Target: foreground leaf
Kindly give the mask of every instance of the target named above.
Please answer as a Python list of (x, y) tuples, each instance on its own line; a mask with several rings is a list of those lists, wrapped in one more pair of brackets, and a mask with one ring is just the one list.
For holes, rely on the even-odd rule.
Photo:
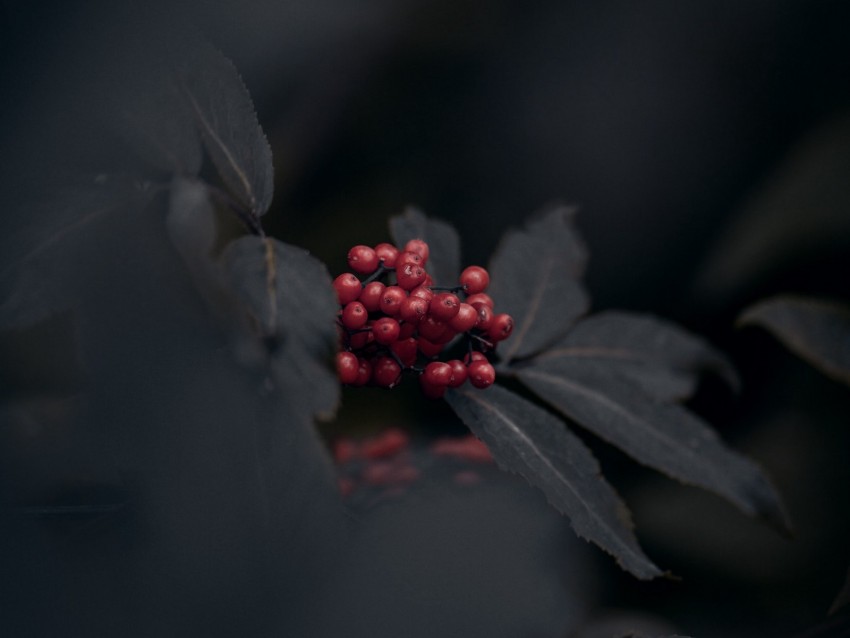
[(396, 216), (390, 219), (390, 231), (394, 241), (400, 248), (413, 239), (422, 239), (429, 244), (430, 256), (426, 267), (436, 285), (451, 286), (456, 284), (460, 273), (461, 258), (460, 253), (460, 239), (455, 228), (446, 222), (428, 217), (416, 208), (408, 208), (403, 215)]
[(565, 415), (605, 440), (615, 445), (638, 461), (685, 483), (702, 487), (725, 497), (749, 515), (762, 517), (782, 532), (789, 530), (790, 526), (778, 495), (769, 481), (754, 462), (727, 447), (709, 426), (679, 405), (654, 402), (632, 384), (609, 376), (576, 360), (571, 363), (563, 362), (556, 371), (532, 365), (519, 371), (517, 377), (540, 397)]
[(505, 470), (519, 474), (543, 491), (550, 503), (560, 512), (569, 517), (575, 532), (613, 555), (622, 567), (643, 580), (661, 575), (660, 570), (645, 556), (632, 532), (627, 510), (611, 486), (601, 477), (599, 465), (591, 453), (577, 437), (568, 431), (559, 419), (508, 390), (494, 386), (484, 392), (468, 388), (449, 391), (446, 396), (448, 403), (474, 434), (486, 443), (496, 462)]
[(775, 297), (756, 304), (745, 311), (738, 320), (738, 325), (757, 325), (769, 331), (791, 351), (828, 376), (850, 386), (850, 306), (833, 303), (821, 300), (787, 295)]
[(515, 322), (514, 333), (499, 352), (504, 362), (534, 354), (555, 342), (567, 332), (574, 320), (586, 312), (589, 305), (587, 294), (578, 280), (582, 276), (586, 259), (586, 249), (572, 226), (572, 211), (565, 208), (558, 208), (528, 223), (525, 229), (509, 231), (504, 237), (490, 264), (491, 287), (489, 292), (497, 304), (497, 312), (505, 312), (511, 315)]
[(184, 93), (202, 136), (203, 143), (222, 179), (235, 197), (255, 216), (261, 216), (269, 209), (273, 194), (273, 170), (271, 148), (258, 122), (251, 98), (232, 62), (208, 45), (201, 45), (183, 67), (180, 75)]
[(297, 386), (301, 392), (293, 393), (294, 401), (309, 403), (313, 411), (327, 417), (335, 409), (339, 392), (338, 381), (330, 366), (337, 337), (335, 320), (339, 308), (329, 274), (323, 264), (304, 250), (269, 238), (246, 236), (231, 242), (222, 257), (226, 276), (231, 288), (244, 305), (257, 331), (270, 347), (271, 366), (280, 380), (285, 378), (287, 387)]
[(669, 322), (653, 316), (619, 311), (610, 311), (596, 314), (580, 320), (560, 342), (533, 359), (535, 367), (555, 373), (562, 365), (570, 367), (575, 363), (592, 367), (601, 374), (635, 383), (648, 394), (660, 400), (684, 400), (693, 395), (701, 371), (714, 371), (733, 387), (738, 387), (738, 378), (728, 359), (702, 339)]

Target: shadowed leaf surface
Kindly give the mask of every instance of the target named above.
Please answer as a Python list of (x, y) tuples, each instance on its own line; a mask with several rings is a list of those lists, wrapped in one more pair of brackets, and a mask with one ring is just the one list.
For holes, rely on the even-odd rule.
[(252, 100), (237, 71), (230, 61), (210, 46), (203, 44), (182, 68), (181, 79), (187, 100), (201, 134), (204, 146), (224, 182), (236, 198), (255, 216), (261, 216), (268, 210), (273, 196), (273, 170), (271, 149), (257, 119)]
[(430, 255), (426, 268), (434, 280), (436, 286), (451, 286), (456, 284), (460, 271), (461, 257), (459, 236), (453, 226), (441, 220), (430, 218), (415, 208), (409, 208), (402, 214), (390, 219), (390, 231), (394, 241), (400, 249), (411, 239), (422, 239), (428, 243)]
[(309, 405), (312, 412), (328, 415), (334, 411), (338, 398), (340, 384), (329, 366), (337, 338), (335, 321), (339, 306), (326, 267), (306, 251), (270, 238), (247, 236), (230, 243), (222, 257), (226, 276), (232, 289), (245, 306), (262, 338), (270, 344), (271, 364), (280, 382), (299, 389), (290, 393), (291, 400)]
[(703, 487), (728, 499), (749, 515), (762, 517), (782, 532), (789, 530), (790, 526), (778, 495), (766, 477), (754, 462), (727, 447), (710, 427), (680, 405), (659, 403), (650, 399), (637, 387), (580, 361), (561, 363), (556, 371), (533, 365), (518, 372), (519, 379), (542, 398), (565, 415), (605, 440), (615, 445), (637, 460), (685, 483)]
[(738, 325), (757, 325), (769, 331), (789, 349), (826, 375), (850, 386), (850, 307), (817, 299), (789, 296), (775, 297), (758, 303), (744, 311), (738, 321)]
[(660, 570), (645, 556), (633, 534), (627, 510), (611, 486), (601, 477), (599, 465), (591, 453), (577, 437), (568, 431), (560, 420), (508, 390), (494, 386), (483, 392), (473, 389), (452, 390), (445, 395), (448, 403), (473, 433), (485, 442), (497, 463), (505, 470), (519, 474), (543, 492), (554, 507), (569, 518), (576, 534), (593, 542), (614, 556), (622, 567), (643, 580), (661, 576)]
[(700, 371), (713, 370), (734, 388), (738, 386), (737, 374), (727, 359), (702, 339), (669, 322), (653, 316), (619, 311), (610, 311), (596, 314), (580, 320), (563, 340), (533, 359), (535, 368), (556, 372), (563, 365), (568, 369), (575, 364), (592, 368), (600, 374), (623, 379), (635, 384), (648, 394), (660, 400), (685, 400), (694, 393)]
[(496, 303), (496, 311), (509, 313), (516, 323), (513, 333), (500, 352), (503, 361), (529, 356), (552, 344), (567, 331), (575, 319), (585, 313), (589, 305), (588, 297), (579, 281), (583, 273), (586, 260), (586, 249), (572, 226), (572, 210), (564, 208), (558, 208), (529, 222), (524, 230), (513, 230), (506, 233), (490, 264), (491, 285), (489, 292)]

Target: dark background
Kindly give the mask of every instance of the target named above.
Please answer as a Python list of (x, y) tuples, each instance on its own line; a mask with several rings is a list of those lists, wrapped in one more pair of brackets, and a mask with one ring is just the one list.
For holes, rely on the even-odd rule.
[[(662, 618), (681, 633), (697, 636), (792, 635), (823, 621), (850, 562), (847, 495), (850, 391), (809, 369), (758, 330), (735, 331), (734, 319), (746, 305), (777, 291), (850, 299), (850, 37), (850, 6), (843, 2), (792, 1), (626, 2), (395, 1), (282, 3), (270, 1), (127, 5), (3, 3), (1, 181), (9, 220), (19, 205), (69, 167), (97, 170), (113, 140), (98, 119), (110, 97), (98, 80), (121, 75), (122, 64), (156, 46), (159, 25), (192, 24), (233, 60), (243, 77), (272, 146), (276, 170), (275, 198), (265, 223), (270, 234), (307, 248), (339, 272), (349, 245), (387, 240), (386, 219), (411, 204), (455, 224), (462, 233), (466, 262), (485, 263), (503, 231), (554, 200), (579, 206), (578, 224), (592, 253), (587, 283), (596, 310), (613, 307), (657, 313), (701, 333), (728, 352), (742, 372), (743, 389), (738, 397), (709, 381), (692, 404), (733, 445), (755, 457), (774, 478), (795, 523), (797, 540), (783, 541), (713, 497), (665, 481), (598, 445), (603, 467), (634, 511), (639, 538), (656, 560), (684, 581), (642, 584), (621, 573), (607, 557), (590, 553), (594, 576), (575, 570), (571, 590), (581, 590), (585, 578), (595, 582), (584, 606), (588, 627), (623, 609)], [(340, 422), (378, 422), (390, 415), (343, 409)], [(8, 355), (4, 373), (7, 402), (19, 394)]]

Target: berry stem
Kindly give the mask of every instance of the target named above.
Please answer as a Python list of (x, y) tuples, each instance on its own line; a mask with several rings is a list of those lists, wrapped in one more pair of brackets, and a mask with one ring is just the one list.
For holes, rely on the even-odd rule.
[(453, 286), (449, 287), (445, 286), (429, 286), (429, 289), (433, 291), (437, 291), (454, 293), (463, 292), (465, 288), (462, 284), (457, 286)]
[(361, 282), (363, 286), (377, 280), (381, 277), (386, 273), (395, 269), (393, 268), (389, 268), (385, 266), (382, 259), (377, 269), (368, 277)]

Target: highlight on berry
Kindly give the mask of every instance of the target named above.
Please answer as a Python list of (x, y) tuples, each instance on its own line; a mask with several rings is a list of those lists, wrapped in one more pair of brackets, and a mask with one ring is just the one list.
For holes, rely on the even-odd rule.
[(481, 266), (471, 265), (464, 269), (456, 282), (434, 282), (427, 270), (430, 248), (423, 239), (412, 239), (401, 248), (385, 242), (375, 246), (355, 245), (348, 251), (347, 260), (350, 271), (341, 274), (332, 282), (340, 305), (338, 324), (340, 349), (336, 356), (336, 369), (341, 383), (352, 386), (369, 385), (390, 388), (397, 386), (406, 375), (416, 377), (424, 395), (433, 399), (441, 398), (449, 387), (456, 388), (468, 382), (476, 388), (485, 389), (495, 382), (496, 372), (488, 357), (513, 331), (514, 323), (509, 314), (494, 312), (494, 301), (486, 292), (490, 282), (489, 272)]

